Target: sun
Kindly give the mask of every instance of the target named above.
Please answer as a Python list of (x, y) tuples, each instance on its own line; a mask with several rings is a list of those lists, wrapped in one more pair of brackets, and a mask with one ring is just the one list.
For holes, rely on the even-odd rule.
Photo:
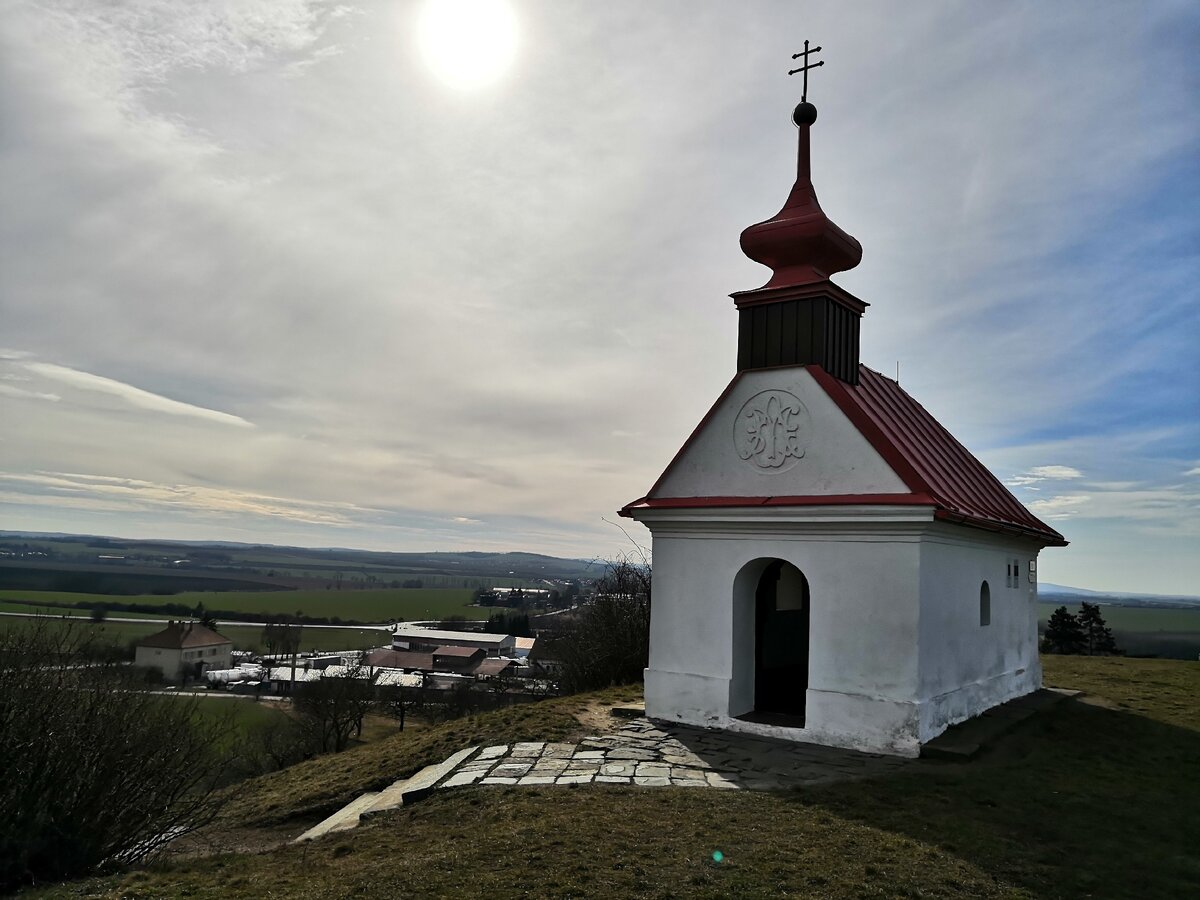
[(421, 55), (433, 73), (451, 87), (466, 90), (482, 87), (495, 82), (511, 65), (517, 46), (517, 27), (516, 18), (507, 0), (427, 0), (419, 13), (417, 34)]

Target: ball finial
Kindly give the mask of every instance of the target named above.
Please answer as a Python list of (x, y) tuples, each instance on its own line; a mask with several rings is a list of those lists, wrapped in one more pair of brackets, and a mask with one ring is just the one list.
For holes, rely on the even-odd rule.
[(817, 110), (814, 105), (806, 101), (803, 101), (795, 107), (792, 118), (796, 126), (811, 125), (817, 120)]

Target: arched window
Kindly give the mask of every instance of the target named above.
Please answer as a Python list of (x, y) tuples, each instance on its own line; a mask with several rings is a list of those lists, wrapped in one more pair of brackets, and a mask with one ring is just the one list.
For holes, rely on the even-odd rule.
[(990, 623), (990, 588), (986, 580), (981, 583), (979, 599), (979, 612), (980, 626), (988, 626)]

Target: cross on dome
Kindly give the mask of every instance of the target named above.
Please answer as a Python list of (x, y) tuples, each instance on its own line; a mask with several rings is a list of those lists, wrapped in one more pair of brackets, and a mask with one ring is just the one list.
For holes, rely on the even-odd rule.
[(823, 60), (815, 63), (810, 63), (809, 58), (810, 54), (814, 54), (821, 51), (821, 47), (809, 49), (809, 41), (805, 39), (803, 51), (792, 55), (793, 60), (803, 57), (803, 64), (797, 69), (789, 70), (788, 76), (803, 72), (802, 104), (807, 102), (808, 70), (825, 65)]

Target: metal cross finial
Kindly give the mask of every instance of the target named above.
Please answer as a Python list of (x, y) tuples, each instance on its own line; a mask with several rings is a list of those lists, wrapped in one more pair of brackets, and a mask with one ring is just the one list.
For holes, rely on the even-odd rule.
[(809, 49), (809, 41), (805, 40), (804, 45), (804, 49), (801, 53), (793, 54), (792, 59), (794, 60), (803, 57), (803, 63), (801, 67), (789, 71), (788, 74), (792, 75), (802, 71), (804, 75), (802, 98), (802, 102), (807, 102), (807, 92), (808, 70), (814, 68), (822, 66), (824, 61), (810, 63), (808, 58), (810, 54), (814, 54), (822, 50), (820, 46)]

